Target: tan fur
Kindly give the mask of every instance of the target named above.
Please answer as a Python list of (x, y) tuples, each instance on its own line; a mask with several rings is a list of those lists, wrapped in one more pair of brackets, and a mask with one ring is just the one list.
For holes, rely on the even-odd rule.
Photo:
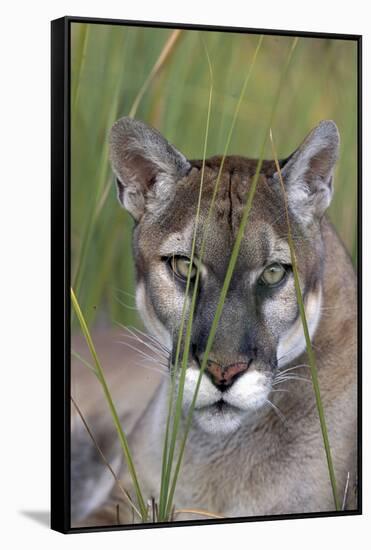
[[(259, 402), (257, 409), (245, 412), (230, 429), (215, 432), (205, 419), (203, 430), (198, 426), (197, 416), (190, 433), (175, 496), (175, 507), (203, 509), (227, 517), (236, 517), (331, 511), (334, 506), (314, 393), (308, 368), (294, 371), (308, 380), (287, 380), (278, 386), (288, 392), (271, 392), (274, 386), (269, 386), (269, 398), (281, 413)], [(328, 428), (340, 500), (343, 496), (348, 475), (350, 480), (346, 503), (347, 509), (356, 509), (357, 459), (357, 403), (356, 280), (350, 260), (334, 229), (321, 212), (320, 221), (313, 223), (313, 213), (325, 208), (331, 198), (317, 198), (315, 189), (310, 195), (310, 213), (306, 214), (304, 231), (296, 242), (301, 283), (309, 285), (308, 297), (318, 296), (319, 314), (313, 329), (312, 342), (316, 357), (321, 394)], [(140, 300), (145, 322), (164, 341), (156, 324), (176, 326), (179, 322), (179, 300), (164, 265), (156, 254), (162, 241), (169, 238), (169, 227), (179, 235), (189, 225), (191, 209), (199, 183), (199, 165), (193, 162), (187, 175), (182, 174), (172, 205), (173, 210), (184, 215), (166, 218), (166, 210), (161, 206), (161, 218), (156, 220), (154, 203), (138, 224), (135, 235), (135, 249), (139, 282), (146, 291)], [(279, 244), (286, 232), (282, 215), (282, 205), (274, 194), (274, 164), (266, 160), (258, 184), (254, 206), (241, 250), (241, 264), (236, 267), (238, 276), (228, 295), (212, 353), (217, 364), (229, 364), (244, 360), (234, 343), (242, 338), (245, 324), (241, 315), (244, 298), (238, 295), (246, 264), (252, 275), (249, 288), (255, 284), (264, 244), (259, 235), (270, 235), (271, 258), (288, 248)], [(136, 371), (135, 391), (128, 388), (125, 379), (114, 386), (123, 403), (128, 395), (141, 404), (142, 411), (133, 422), (129, 440), (145, 497), (158, 499), (161, 473), (162, 447), (168, 400), (169, 378), (153, 381), (154, 397), (150, 399), (144, 371)], [(223, 274), (223, 255), (233, 243), (226, 229), (232, 234), (237, 230), (246, 194), (246, 186), (257, 164), (241, 157), (228, 157), (225, 164), (212, 232), (207, 244), (207, 262), (203, 274), (204, 279), (219, 266)], [(75, 525), (108, 525), (117, 523), (117, 504), (120, 508), (120, 522), (129, 524), (134, 520), (118, 487), (114, 486), (105, 503), (89, 517), (77, 521)], [(326, 123), (316, 129), (287, 164), (288, 168), (303, 156), (304, 162), (297, 171), (304, 181), (307, 159), (316, 154), (316, 170), (321, 162), (321, 146), (338, 142), (332, 126)], [(278, 327), (297, 322), (296, 298), (291, 278), (278, 297), (270, 300), (270, 317), (263, 322)], [(209, 160), (205, 171), (205, 203), (210, 198), (221, 158)], [(270, 383), (272, 374), (260, 356), (254, 359), (255, 367), (244, 374), (257, 384), (260, 377)], [(309, 363), (306, 354), (302, 349), (284, 368)], [(295, 208), (303, 209), (303, 190), (298, 193), (289, 186)], [(120, 475), (123, 485), (134, 495), (130, 477), (123, 464)], [(270, 331), (260, 328), (266, 347), (273, 346)], [(203, 390), (206, 397), (215, 390), (206, 379)], [(335, 147), (327, 157), (333, 166), (337, 155)], [(145, 286), (143, 275), (150, 270), (150, 289)], [(193, 356), (189, 362), (188, 376), (197, 366)], [(287, 180), (290, 184), (293, 172), (288, 172)], [(177, 519), (195, 518), (184, 514)], [(203, 308), (211, 308), (211, 300)], [(274, 303), (279, 310), (275, 317)], [(227, 211), (227, 222), (222, 220)]]

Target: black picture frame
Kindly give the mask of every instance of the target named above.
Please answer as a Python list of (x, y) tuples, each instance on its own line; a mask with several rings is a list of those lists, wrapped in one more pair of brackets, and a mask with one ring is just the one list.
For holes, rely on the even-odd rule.
[[(51, 237), (51, 528), (62, 533), (70, 533), (184, 526), (189, 525), (218, 524), (339, 516), (358, 515), (362, 514), (362, 319), (362, 39), (361, 35), (231, 27), (109, 19), (65, 16), (51, 22), (51, 226), (52, 230)], [(71, 141), (70, 114), (71, 110), (70, 89), (71, 50), (70, 43), (70, 29), (73, 22), (87, 23), (97, 25), (117, 25), (174, 29), (183, 29), (271, 35), (338, 39), (355, 41), (357, 46), (358, 84), (357, 90), (358, 102), (358, 133), (357, 140), (358, 162), (357, 200), (358, 216), (357, 220), (358, 282), (358, 474), (358, 509), (349, 511), (308, 513), (272, 516), (184, 521), (167, 523), (71, 528), (70, 513), (70, 429), (71, 425), (70, 412), (70, 250), (70, 151)]]

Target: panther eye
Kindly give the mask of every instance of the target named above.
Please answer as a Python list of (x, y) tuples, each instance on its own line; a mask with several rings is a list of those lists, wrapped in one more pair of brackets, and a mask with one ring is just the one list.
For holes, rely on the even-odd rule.
[(267, 267), (263, 272), (260, 279), (263, 283), (269, 286), (273, 286), (276, 285), (283, 280), (284, 276), (286, 275), (286, 271), (284, 267), (279, 263), (275, 263)]
[[(171, 258), (170, 265), (175, 274), (182, 279), (185, 280), (187, 279), (191, 263), (189, 259), (185, 257), (179, 256), (175, 256)], [(197, 268), (193, 261), (189, 278), (193, 279), (196, 275)]]

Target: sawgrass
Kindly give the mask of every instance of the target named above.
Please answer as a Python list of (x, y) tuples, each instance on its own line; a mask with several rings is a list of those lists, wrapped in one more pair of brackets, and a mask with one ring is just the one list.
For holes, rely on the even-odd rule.
[(138, 478), (126, 437), (123, 429), (106, 380), (105, 375), (96, 351), (85, 319), (73, 289), (71, 287), (71, 303), (80, 324), (81, 329), (86, 341), (94, 363), (94, 372), (98, 379), (101, 385), (111, 414), (125, 459), (134, 487), (141, 515), (142, 521), (146, 522), (148, 513), (139, 484)]
[[(90, 144), (92, 150), (100, 149), (87, 167), (83, 155), (79, 164), (73, 153), (72, 172), (73, 197), (72, 206), (72, 262), (73, 282), (84, 310), (84, 316), (73, 292), (71, 296), (77, 317), (86, 339), (116, 427), (132, 479), (143, 522), (149, 517), (125, 435), (121, 427), (87, 326), (95, 321), (109, 322), (113, 319), (134, 325), (140, 323), (133, 308), (118, 308), (119, 302), (112, 299), (113, 287), (132, 293), (134, 285), (130, 246), (132, 222), (116, 205), (108, 164), (107, 133), (113, 122), (124, 114), (136, 115), (157, 127), (190, 158), (203, 150), (203, 163), (208, 155), (223, 151), (221, 166), (209, 210), (208, 221), (211, 216), (225, 157), (230, 152), (258, 158), (257, 171), (252, 183), (210, 331), (189, 413), (180, 432), (184, 386), (200, 272), (197, 268), (189, 312), (185, 309), (190, 287), (190, 271), (187, 278), (186, 290), (169, 398), (169, 405), (163, 449), (161, 482), (158, 505), (153, 503), (153, 521), (169, 521), (174, 517), (173, 500), (201, 380), (213, 342), (250, 212), (271, 126), (288, 147), (281, 156), (287, 156), (300, 142), (306, 133), (323, 118), (333, 118), (340, 128), (346, 153), (341, 157), (335, 204), (330, 214), (356, 262), (356, 198), (355, 187), (347, 185), (349, 178), (355, 179), (356, 161), (355, 124), (349, 102), (355, 106), (355, 47), (350, 43), (308, 39), (295, 39), (258, 36), (151, 29), (93, 28), (78, 24), (73, 35), (76, 42), (75, 76), (72, 80), (73, 106), (73, 140), (85, 149), (82, 132), (96, 130)], [(308, 355), (336, 509), (339, 509), (334, 472), (316, 371), (297, 274), (294, 250), (291, 243), (295, 284)], [(97, 44), (101, 44), (110, 63), (102, 68), (98, 87), (103, 111), (91, 111), (93, 102), (80, 103), (101, 56), (96, 50)], [(134, 84), (133, 54), (142, 54), (142, 85)], [(203, 164), (191, 259), (194, 255), (204, 168)], [(314, 53), (322, 56), (324, 61), (317, 70)], [(206, 235), (203, 235), (199, 260), (203, 255)], [(94, 183), (89, 194), (87, 172)], [(199, 55), (202, 42), (207, 55)], [(203, 511), (206, 516), (215, 517), (212, 511)], [(343, 87), (342, 93), (337, 93), (339, 81)], [(89, 120), (91, 115), (98, 116), (98, 121)], [(204, 136), (201, 145), (195, 136)], [(151, 53), (157, 50), (159, 55), (154, 59)], [(327, 87), (333, 91), (330, 102)], [(98, 55), (92, 66), (93, 52)], [(110, 82), (110, 96), (105, 95)], [(334, 66), (339, 74), (334, 79)], [(99, 162), (97, 173), (92, 169)], [(179, 353), (184, 342), (182, 358)], [(206, 122), (204, 111), (207, 104)]]
[[(205, 51), (208, 63), (210, 78), (210, 89), (208, 103), (204, 144), (203, 153), (203, 161), (201, 170), (200, 185), (196, 213), (189, 268), (186, 281), (185, 295), (183, 305), (180, 325), (175, 357), (175, 361), (170, 388), (169, 397), (169, 402), (163, 450), (160, 493), (159, 500), (159, 520), (167, 519), (169, 513), (167, 505), (168, 501), (170, 479), (175, 449), (177, 433), (181, 417), (181, 412), (186, 370), (188, 359), (196, 292), (193, 293), (190, 315), (187, 325), (185, 349), (182, 360), (182, 369), (179, 384), (179, 389), (175, 404), (176, 410), (171, 432), (171, 425), (173, 410), (173, 406), (181, 344), (183, 337), (187, 303), (191, 281), (191, 272), (194, 259), (197, 233), (199, 222), (204, 176), (207, 145), (209, 134), (210, 120), (213, 92), (213, 75), (211, 62), (206, 46)], [(196, 278), (198, 282), (199, 274), (199, 266), (198, 265)]]
[[(203, 260), (207, 233), (213, 211), (225, 160), (242, 101), (256, 61), (257, 56), (264, 38), (260, 36), (252, 60), (240, 93), (226, 142), (206, 221), (206, 230), (203, 236), (198, 259), (196, 275), (186, 330), (183, 355), (177, 395), (176, 396), (175, 412), (169, 453), (166, 452), (168, 434), (165, 434), (164, 455), (167, 459), (164, 469), (164, 478), (161, 482), (160, 505), (160, 518), (167, 519), (171, 513), (173, 498), (189, 428), (186, 430), (172, 481), (170, 486), (171, 471), (173, 467), (175, 447), (177, 440), (182, 411), (185, 378), (191, 342), (193, 319), (196, 303), (200, 273), (200, 266)], [(209, 55), (206, 49), (211, 81), (203, 158), (199, 196), (196, 214), (190, 261), (190, 267), (187, 278), (187, 284), (182, 315), (183, 324), (190, 283), (190, 277), (194, 255), (199, 218), (206, 152), (210, 118), (213, 83), (213, 73)], [(183, 339), (183, 327), (181, 323), (177, 345), (177, 351), (173, 378), (177, 375), (180, 346)], [(171, 387), (168, 424), (171, 416), (174, 386), (174, 381)], [(214, 321), (219, 319), (223, 304), (218, 305)], [(190, 424), (194, 408), (193, 402), (189, 414), (189, 424)], [(206, 348), (203, 364), (206, 364), (209, 352)], [(199, 383), (195, 391), (194, 402), (197, 396)], [(201, 366), (199, 380), (204, 372)], [(211, 341), (212, 328), (209, 337)]]
[[(74, 23), (72, 27), (71, 90), (72, 97), (71, 160), (71, 261), (72, 283), (86, 316), (87, 324), (107, 324), (118, 321), (125, 325), (142, 326), (136, 310), (123, 307), (117, 299), (117, 289), (134, 294), (135, 281), (131, 245), (132, 221), (130, 215), (118, 206), (113, 178), (108, 159), (108, 135), (111, 125), (120, 117), (130, 113), (159, 129), (165, 137), (189, 158), (201, 158), (204, 144), (205, 121), (210, 89), (210, 75), (202, 41), (207, 46), (213, 66), (213, 114), (210, 120), (206, 157), (223, 152), (248, 64), (256, 47), (257, 36), (229, 33), (123, 27)], [(356, 127), (356, 46), (353, 42), (303, 38), (299, 42), (290, 73), (282, 86), (280, 103), (273, 129), (279, 140), (279, 158), (285, 157), (295, 149), (309, 131), (322, 119), (334, 119), (339, 128), (341, 137), (341, 152), (335, 179), (335, 193), (329, 215), (356, 264), (356, 182), (357, 170)], [(241, 106), (229, 149), (231, 153), (257, 158), (269, 119), (270, 110), (290, 41), (289, 37), (265, 36), (253, 77)]]
[[(241, 244), (245, 231), (264, 157), (265, 150), (268, 137), (269, 127), (268, 127), (262, 144), (255, 175), (252, 182), (247, 198), (246, 204), (244, 208), (241, 221), (233, 247), (213, 320), (208, 337), (200, 367), (200, 371), (186, 422), (185, 432), (181, 444), (172, 484), (170, 489), (166, 512), (168, 515), (171, 511), (173, 499), (185, 449), (187, 439), (191, 426), (193, 414), (202, 378), (214, 340), (217, 328), (222, 312), (229, 286), (231, 281)], [(261, 46), (263, 37), (261, 37), (255, 51), (254, 59), (247, 76), (238, 102), (230, 131), (227, 140), (209, 211), (209, 216), (212, 209), (218, 190), (219, 182), (223, 168), (224, 160), (226, 156), (242, 99), (259, 51)], [(294, 39), (288, 53), (287, 61), (284, 66), (274, 100), (272, 108), (269, 123), (273, 122), (281, 92), (283, 79), (285, 78), (294, 51), (298, 40)], [(191, 313), (195, 306), (194, 300), (197, 294), (197, 289), (199, 277), (199, 269), (197, 269), (197, 274), (194, 286), (193, 300), (191, 306)], [(203, 253), (203, 247), (201, 244), (200, 261), (202, 261)], [(185, 342), (188, 347), (191, 342)], [(190, 324), (192, 321), (192, 316), (190, 316)], [(208, 225), (206, 222), (206, 233)]]
[(288, 243), (290, 250), (291, 261), (294, 279), (295, 288), (300, 315), (305, 339), (308, 358), (315, 397), (322, 435), (324, 447), (332, 490), (335, 508), (336, 510), (340, 510), (340, 505), (337, 490), (336, 479), (328, 433), (325, 417), (325, 413), (322, 401), (316, 363), (316, 358), (313, 349), (311, 341), (306, 317), (304, 303), (301, 289), (296, 256), (290, 221), (287, 199), (287, 195), (284, 184), (274, 143), (272, 131), (270, 129), (270, 137), (273, 156), (279, 178), (281, 188), (284, 199), (285, 216), (288, 230)]

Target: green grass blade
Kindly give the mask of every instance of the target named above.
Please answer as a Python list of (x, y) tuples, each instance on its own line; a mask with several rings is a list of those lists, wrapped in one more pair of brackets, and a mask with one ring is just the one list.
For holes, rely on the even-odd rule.
[(92, 365), (83, 357), (78, 353), (72, 349), (71, 351), (71, 355), (77, 359), (96, 375), (97, 375), (97, 373), (96, 368)]
[(129, 116), (133, 118), (135, 116), (140, 103), (144, 95), (149, 87), (151, 83), (159, 72), (164, 64), (171, 54), (180, 36), (183, 31), (178, 28), (171, 33), (162, 50), (157, 60), (144, 83), (140, 89), (134, 101), (129, 113)]
[[(182, 361), (182, 369), (179, 384), (176, 407), (177, 411), (173, 431), (173, 451), (169, 460), (167, 476), (167, 484), (170, 480), (176, 438), (179, 427), (183, 398), (186, 369), (188, 361), (191, 335), (193, 320), (193, 315), (195, 307), (200, 274), (200, 267), (204, 254), (206, 242), (206, 231), (202, 240), (199, 260), (194, 287), (188, 322), (186, 332), (186, 338)], [(226, 142), (216, 182), (210, 205), (206, 222), (206, 227), (209, 227), (212, 214), (219, 186), (225, 160), (227, 154), (240, 107), (258, 55), (264, 36), (260, 36), (253, 58), (239, 96)], [(179, 470), (175, 469), (175, 477), (172, 483), (172, 489), (169, 493), (165, 510), (165, 517), (168, 517), (172, 508), (172, 501)], [(207, 55), (211, 77), (212, 79), (212, 68), (209, 56), (205, 47)], [(203, 170), (205, 165), (206, 148), (205, 146), (203, 158)], [(192, 245), (194, 249), (196, 232), (195, 231)]]
[[(183, 355), (181, 377), (179, 383), (179, 388), (177, 404), (177, 414), (178, 418), (177, 425), (178, 430), (181, 412), (186, 369), (188, 361), (194, 310), (195, 309), (200, 273), (200, 265), (204, 256), (207, 234), (207, 229), (209, 226), (217, 195), (220, 183), (221, 176), (226, 156), (228, 151), (242, 101), (256, 61), (256, 59), (262, 44), (263, 36), (261, 36), (256, 47), (252, 61), (250, 65), (249, 70), (243, 84), (235, 109), (225, 145), (221, 162), (210, 205), (206, 222), (206, 230), (202, 240), (200, 254), (197, 269), (187, 328), (185, 347)], [(180, 466), (180, 463), (175, 470), (171, 491), (170, 491), (165, 512), (165, 517), (168, 516), (172, 508), (172, 502)], [(203, 164), (204, 166), (206, 150), (204, 150), (204, 155)], [(170, 463), (170, 468), (173, 466)]]
[(79, 101), (81, 84), (83, 68), (85, 63), (88, 46), (89, 25), (87, 23), (81, 27), (83, 28), (82, 35), (82, 45), (80, 54), (79, 59), (79, 64), (77, 70), (77, 74), (73, 81), (75, 85), (73, 90), (71, 90), (72, 102), (72, 116), (75, 116), (76, 112), (76, 107)]
[[(73, 276), (80, 260), (86, 222), (89, 217), (91, 204), (94, 200), (103, 158), (103, 143), (109, 127), (109, 113), (121, 75), (125, 75), (119, 89), (118, 116), (129, 112), (140, 89), (155, 65), (156, 60), (173, 29), (112, 28), (76, 23), (71, 28), (71, 108), (76, 101), (76, 116), (72, 115), (71, 202), (71, 247)], [(204, 38), (213, 57), (214, 83), (213, 103), (208, 150), (211, 154), (222, 153), (234, 110), (245, 75), (240, 70), (251, 60), (259, 35), (231, 34), (183, 31), (179, 41), (163, 67), (150, 84), (139, 105), (136, 115), (161, 130), (165, 137), (191, 158), (201, 157), (209, 83), (204, 57), (199, 45), (200, 35)], [(342, 153), (336, 175), (337, 192), (329, 210), (329, 216), (349, 251), (354, 247), (356, 228), (356, 188), (346, 184), (356, 177), (356, 122), (352, 114), (356, 108), (356, 80), (357, 58), (356, 43), (314, 39), (299, 42), (290, 73), (284, 87), (273, 129), (285, 150), (293, 150), (308, 127), (315, 125), (319, 119), (328, 118), (336, 120), (342, 137)], [(87, 254), (80, 291), (73, 285), (89, 327), (99, 316), (141, 326), (132, 313), (119, 307), (111, 298), (110, 287), (124, 287), (132, 292), (134, 287), (133, 262), (128, 235), (131, 228), (130, 217), (117, 207), (113, 181), (108, 172), (102, 192), (98, 197), (93, 234)], [(292, 38), (266, 36), (248, 90), (248, 100), (243, 100), (236, 128), (231, 141), (230, 152), (243, 155), (249, 150), (249, 156), (257, 158), (281, 70)], [(113, 234), (116, 217), (119, 221), (120, 233)], [(75, 101), (77, 85), (81, 89)], [(295, 124), (287, 124), (294, 116)], [(328, 67), (333, 69), (329, 76)]]
[(273, 155), (284, 199), (285, 213), (288, 231), (288, 242), (290, 250), (291, 260), (298, 305), (304, 334), (312, 381), (320, 424), (330, 480), (331, 484), (334, 502), (336, 511), (340, 510), (340, 505), (337, 492), (336, 480), (328, 434), (324, 410), (321, 397), (316, 360), (311, 341), (308, 327), (298, 273), (297, 262), (292, 234), (287, 201), (287, 196), (281, 172), (273, 139), (272, 131), (270, 131), (270, 137)]
[(123, 430), (109, 389), (96, 351), (86, 322), (73, 289), (71, 287), (71, 301), (84, 336), (93, 360), (97, 376), (102, 386), (104, 394), (108, 404), (124, 455), (135, 490), (142, 519), (145, 522), (147, 518), (147, 509), (140, 488), (136, 472), (128, 444), (127, 439)]
[[(96, 185), (94, 189), (94, 197), (90, 200), (84, 226), (82, 232), (80, 249), (76, 261), (76, 265), (72, 277), (72, 284), (78, 294), (79, 293), (86, 266), (88, 254), (91, 244), (93, 238), (93, 234), (97, 216), (97, 208), (101, 209), (101, 198), (104, 193), (104, 188), (108, 178), (108, 140), (104, 139), (101, 153), (101, 161)], [(112, 91), (112, 99), (108, 110), (107, 125), (112, 124), (117, 117), (118, 108), (120, 97), (120, 93), (123, 76), (122, 73), (115, 83), (115, 87)], [(75, 112), (77, 109), (78, 105), (76, 96), (75, 101)], [(74, 127), (71, 131), (75, 131)]]
[(77, 413), (79, 416), (101, 459), (104, 464), (110, 472), (120, 490), (127, 501), (127, 502), (132, 509), (138, 516), (141, 520), (141, 515), (139, 510), (135, 505), (129, 493), (123, 486), (120, 480), (111, 466), (101, 448), (96, 439), (75, 399), (71, 396), (71, 401), (75, 408)]
[[(269, 134), (269, 130), (272, 125), (280, 96), (282, 86), (295, 49), (299, 39), (295, 38), (290, 49), (280, 80), (271, 112), (269, 124), (263, 142), (256, 170), (249, 192), (248, 198), (243, 213), (240, 225), (232, 251), (229, 263), (214, 317), (208, 338), (205, 351), (200, 368), (200, 372), (186, 422), (185, 433), (181, 445), (178, 459), (169, 496), (167, 508), (167, 513), (171, 510), (176, 484), (180, 469), (185, 448), (186, 442), (191, 425), (194, 409), (200, 386), (202, 377), (207, 364), (208, 357), (214, 340), (217, 328), (236, 262), (250, 211), (258, 180), (264, 156), (265, 149)], [(228, 137), (230, 140), (231, 132)]]
[[(185, 376), (186, 362), (182, 360), (182, 370), (176, 404), (176, 410), (171, 437), (171, 441), (169, 443), (170, 431), (170, 423), (172, 414), (175, 388), (175, 382), (180, 352), (180, 348), (183, 335), (188, 294), (190, 286), (192, 266), (195, 252), (196, 237), (198, 228), (204, 179), (206, 154), (209, 134), (211, 109), (213, 93), (213, 75), (212, 66), (209, 54), (205, 44), (204, 45), (205, 51), (208, 63), (210, 78), (210, 85), (205, 133), (199, 193), (196, 211), (195, 224), (193, 236), (189, 270), (188, 270), (184, 301), (183, 306), (174, 367), (174, 371), (172, 377), (168, 410), (164, 442), (159, 508), (159, 519), (165, 519), (164, 514), (165, 512), (172, 466), (176, 442), (176, 438), (179, 426), (183, 396)], [(193, 325), (188, 322), (186, 333), (186, 342), (185, 347), (188, 356), (190, 341), (190, 327)], [(193, 317), (194, 304), (191, 305), (192, 319)], [(197, 269), (197, 281), (199, 276), (199, 269)], [(192, 304), (195, 298), (195, 291), (193, 294)]]
[[(172, 466), (174, 455), (176, 439), (180, 421), (186, 370), (188, 360), (192, 326), (200, 273), (199, 268), (204, 254), (206, 242), (206, 234), (204, 234), (201, 245), (200, 253), (189, 316), (188, 322), (186, 330), (184, 350), (182, 360), (182, 367), (176, 403), (176, 413), (173, 428), (166, 473), (165, 485), (167, 486), (170, 480)], [(260, 36), (248, 73), (244, 81), (234, 113), (224, 149), (220, 166), (206, 221), (206, 227), (209, 226), (219, 186), (225, 160), (228, 151), (242, 101), (256, 61), (257, 56), (263, 40), (263, 36)], [(177, 345), (175, 366), (174, 371), (174, 376), (176, 375), (180, 351), (180, 346), (183, 334), (186, 302), (188, 295), (190, 279), (187, 277), (187, 285), (185, 293), (185, 300), (183, 308), (181, 324)], [(193, 260), (195, 245), (195, 240), (198, 223), (196, 222), (192, 246), (191, 260)], [(213, 80), (212, 67), (207, 49), (205, 44), (205, 49), (208, 61), (211, 81)], [(201, 179), (201, 185), (202, 185), (206, 153), (206, 143), (205, 141)], [(171, 509), (167, 504), (165, 514), (165, 519), (169, 516)], [(200, 201), (202, 188), (200, 190), (199, 201)]]
[[(82, 244), (75, 272), (72, 278), (74, 287), (78, 293), (80, 289), (87, 261), (88, 254), (93, 238), (94, 229), (98, 217), (109, 195), (109, 191), (112, 186), (112, 179), (109, 175), (108, 164), (108, 142), (104, 139), (102, 157), (102, 162), (98, 179), (98, 184), (96, 189), (95, 198), (92, 202), (90, 211), (87, 217), (85, 227), (83, 231)], [(134, 117), (141, 101), (148, 87), (167, 61), (175, 46), (181, 34), (182, 30), (174, 30), (162, 49), (158, 58), (149, 75), (135, 99), (128, 116)], [(108, 118), (108, 124), (112, 124), (118, 115), (118, 109), (120, 97), (121, 83), (124, 77), (123, 70), (117, 82)], [(83, 44), (86, 49), (87, 33)], [(75, 105), (78, 99), (78, 93), (76, 93)]]

